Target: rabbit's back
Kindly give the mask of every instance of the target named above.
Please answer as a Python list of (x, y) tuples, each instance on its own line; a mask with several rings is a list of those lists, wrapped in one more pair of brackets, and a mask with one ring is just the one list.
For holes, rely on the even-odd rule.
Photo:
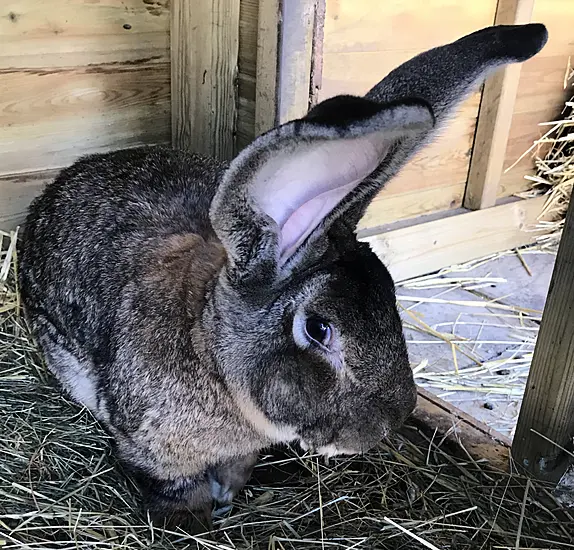
[(24, 302), (32, 320), (47, 320), (68, 342), (69, 351), (77, 355), (86, 353), (103, 365), (110, 359), (103, 356), (115, 348), (110, 344), (124, 289), (138, 279), (165, 240), (178, 235), (195, 234), (207, 240), (215, 239), (209, 220), (209, 207), (225, 165), (212, 159), (158, 147), (147, 147), (85, 157), (63, 171), (31, 205), (20, 246), (20, 284)]

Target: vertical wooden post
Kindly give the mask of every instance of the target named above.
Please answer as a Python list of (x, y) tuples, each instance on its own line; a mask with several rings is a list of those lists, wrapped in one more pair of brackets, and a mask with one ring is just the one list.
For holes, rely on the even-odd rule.
[(237, 104), (236, 80), (238, 60), (239, 28), (239, 0), (172, 0), (171, 39), (171, 77), (172, 143), (176, 147), (211, 155), (221, 159), (229, 159), (233, 157)]
[(325, 6), (325, 0), (284, 0), (282, 8), (282, 23), (280, 61), (278, 122), (282, 123), (303, 116), (308, 112), (314, 92), (314, 88), (319, 80), (320, 63), (314, 62), (314, 57), (319, 56), (322, 48), (322, 26), (324, 22)]
[(278, 116), (278, 93), (279, 57), (281, 10), (281, 0), (259, 0), (257, 44), (257, 61), (255, 91), (255, 135), (257, 136), (275, 127)]
[(568, 457), (561, 447), (571, 452), (574, 448), (574, 226), (574, 201), (570, 202), (543, 316), (512, 448), (512, 455), (515, 460), (535, 475), (550, 479), (561, 474), (564, 467), (560, 461)]
[[(499, 182), (502, 174), (508, 139), (520, 77), (521, 64), (513, 64), (499, 71), (485, 82), (481, 100), (464, 201), (464, 207), (475, 210), (495, 206)], [(498, 0), (495, 22), (496, 25), (511, 24), (521, 24), (530, 22), (535, 0)]]

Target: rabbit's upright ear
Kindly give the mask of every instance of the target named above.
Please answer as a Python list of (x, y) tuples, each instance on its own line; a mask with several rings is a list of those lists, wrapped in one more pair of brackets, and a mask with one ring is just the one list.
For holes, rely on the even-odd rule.
[(405, 100), (387, 104), (350, 96), (340, 96), (327, 101), (303, 119), (285, 124), (259, 137), (232, 162), (225, 175), (212, 204), (210, 215), (215, 230), (227, 250), (230, 266), (236, 277), (274, 277), (280, 268), (348, 195), (381, 164), (399, 141), (408, 137), (413, 138), (432, 127), (434, 119), (429, 107), (422, 101)]
[(454, 113), (456, 108), (471, 92), (475, 91), (494, 70), (505, 65), (524, 62), (538, 53), (547, 42), (548, 34), (544, 25), (535, 23), (523, 25), (503, 25), (488, 27), (463, 37), (456, 41), (424, 52), (396, 68), (370, 90), (365, 97), (380, 103), (399, 100), (405, 97), (420, 98), (428, 103), (435, 117), (436, 124), (433, 128), (416, 137), (403, 140), (379, 172), (376, 178), (378, 185), (361, 187), (360, 193), (356, 193), (352, 220), (347, 216), (345, 221), (347, 225), (358, 222), (372, 198), (380, 189), (410, 158), (433, 138), (443, 123)]
[(234, 160), (225, 175), (212, 205), (211, 218), (214, 228), (227, 250), (231, 266), (241, 276), (274, 277), (285, 262), (300, 262), (301, 255), (296, 252), (325, 233), (338, 218), (346, 229), (354, 226), (375, 194), (435, 133), (436, 126), (446, 119), (463, 99), (482, 82), (491, 71), (505, 64), (525, 61), (537, 53), (547, 41), (547, 29), (541, 24), (496, 26), (483, 29), (449, 44), (424, 52), (394, 70), (362, 98), (339, 96), (319, 104), (303, 119), (288, 123), (258, 138)]

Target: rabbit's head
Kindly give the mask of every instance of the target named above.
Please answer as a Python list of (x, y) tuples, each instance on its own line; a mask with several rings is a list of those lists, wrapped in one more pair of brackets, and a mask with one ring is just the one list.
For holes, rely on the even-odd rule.
[(250, 420), (276, 441), (296, 439), (324, 454), (366, 451), (391, 429), (398, 427), (415, 407), (416, 393), (389, 272), (368, 247), (356, 241), (354, 230), (371, 199), (420, 147), (434, 135), (437, 127), (469, 92), (473, 91), (491, 70), (505, 64), (524, 61), (539, 51), (548, 39), (545, 26), (535, 25), (489, 27), (450, 44), (425, 52), (393, 71), (364, 97), (338, 96), (322, 102), (301, 119), (287, 123), (259, 137), (232, 162), (213, 201), (210, 214), (215, 230), (227, 253), (227, 262), (211, 294), (204, 322), (223, 376)]

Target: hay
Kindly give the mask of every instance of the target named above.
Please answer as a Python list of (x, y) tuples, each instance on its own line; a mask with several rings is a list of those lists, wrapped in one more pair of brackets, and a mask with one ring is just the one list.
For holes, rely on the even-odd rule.
[[(406, 339), (413, 354), (416, 346), (433, 344), (447, 346), (443, 356), (452, 355), (451, 368), (446, 365), (436, 369), (426, 357), (413, 367), (416, 382), (422, 387), (464, 408), (466, 402), (496, 406), (499, 414), (489, 423), (490, 427), (510, 437), (514, 434), (519, 409), (528, 377), (542, 312), (537, 310), (510, 304), (508, 299), (494, 300), (480, 293), (481, 288), (507, 282), (504, 278), (489, 274), (483, 277), (471, 276), (472, 270), (514, 253), (509, 251), (457, 266), (453, 266), (434, 275), (422, 277), (398, 284), (398, 298), (403, 315), (403, 324), (411, 336)], [(442, 321), (431, 326), (424, 321), (424, 316), (414, 308), (423, 304), (456, 307), (458, 312), (455, 321)], [(472, 299), (449, 299), (448, 294), (455, 290), (466, 290)], [(497, 358), (480, 356), (484, 346), (502, 350)], [(409, 295), (407, 291), (434, 290), (440, 291), (431, 296)], [(524, 256), (539, 253), (539, 249), (532, 247), (523, 251)], [(462, 331), (474, 331), (474, 337), (463, 336)], [(486, 329), (490, 329), (489, 339), (482, 336)], [(460, 366), (461, 356), (467, 365)]]
[[(505, 171), (508, 171), (530, 153), (534, 152), (535, 158), (536, 174), (524, 176), (531, 182), (531, 188), (527, 191), (516, 195), (522, 198), (531, 198), (543, 195), (547, 197), (542, 211), (539, 216), (540, 222), (537, 228), (552, 228), (551, 234), (538, 238), (541, 244), (556, 246), (560, 240), (563, 226), (574, 183), (574, 94), (566, 103), (558, 120), (541, 124), (542, 127), (551, 126), (549, 130), (538, 140), (512, 165)], [(569, 60), (564, 79), (564, 89), (574, 88), (574, 71)]]
[(462, 449), (446, 448), (445, 443), (409, 425), (364, 456), (324, 460), (312, 455), (299, 456), (291, 449), (275, 450), (262, 458), (246, 490), (239, 496), (230, 512), (216, 520), (217, 533), (196, 536), (154, 528), (140, 512), (138, 491), (115, 462), (108, 437), (89, 413), (68, 400), (47, 373), (19, 313), (19, 301), (15, 286), (15, 235), (3, 234), (0, 261), (0, 406), (0, 545), (7, 549), (160, 549), (335, 549), (518, 549), (522, 548), (559, 549), (574, 548), (574, 517), (559, 509), (549, 487), (537, 482), (529, 485), (523, 477), (488, 470), (483, 463), (471, 461)]
[[(506, 172), (530, 154), (534, 155), (536, 174), (524, 176), (531, 182), (531, 189), (516, 196), (524, 199), (547, 196), (537, 224), (525, 230), (535, 232), (544, 229), (543, 234), (535, 238), (533, 244), (517, 249), (494, 254), (460, 265), (453, 265), (436, 273), (401, 283), (397, 297), (404, 312), (405, 327), (422, 335), (421, 338), (410, 339), (409, 344), (447, 344), (452, 354), (452, 368), (448, 370), (436, 370), (424, 359), (415, 367), (415, 376), (419, 384), (446, 399), (456, 397), (456, 403), (461, 404), (461, 394), (467, 393), (469, 401), (488, 401), (489, 405), (504, 404), (497, 420), (490, 426), (509, 436), (513, 435), (531, 364), (542, 312), (510, 304), (508, 298), (493, 300), (481, 294), (480, 289), (506, 282), (500, 277), (489, 275), (480, 277), (472, 275), (472, 271), (510, 255), (516, 255), (529, 276), (534, 276), (527, 260), (530, 254), (556, 254), (574, 182), (574, 97), (565, 104), (558, 120), (541, 124), (546, 131)], [(457, 321), (429, 326), (414, 309), (424, 303), (458, 307), (461, 312)], [(476, 352), (484, 344), (494, 345), (505, 349), (504, 357), (494, 360), (485, 360)], [(463, 338), (456, 330), (470, 325), (480, 326), (477, 338)], [(447, 294), (454, 290), (465, 290), (475, 295), (472, 300), (450, 300)], [(501, 337), (494, 340), (480, 339), (480, 331), (487, 328), (500, 328)], [(564, 81), (565, 89), (573, 86), (574, 72), (569, 62)], [(424, 297), (407, 294), (408, 290), (438, 290), (436, 295)], [(472, 366), (459, 368), (459, 356), (472, 360)], [(507, 339), (510, 328), (512, 339)]]

